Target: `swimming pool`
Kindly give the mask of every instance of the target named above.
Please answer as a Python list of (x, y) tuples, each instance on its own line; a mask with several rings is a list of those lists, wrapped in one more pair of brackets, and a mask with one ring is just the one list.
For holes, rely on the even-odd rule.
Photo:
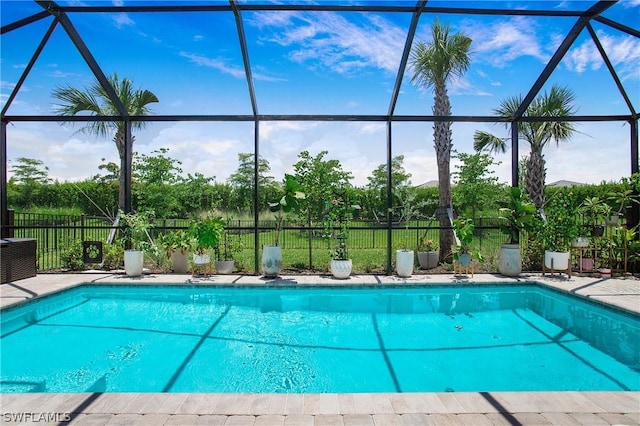
[(532, 284), (512, 286), (337, 287), (217, 287), (85, 285), (2, 311), (0, 388), (2, 392), (283, 392), (293, 393), (572, 390), (640, 390), (640, 318)]

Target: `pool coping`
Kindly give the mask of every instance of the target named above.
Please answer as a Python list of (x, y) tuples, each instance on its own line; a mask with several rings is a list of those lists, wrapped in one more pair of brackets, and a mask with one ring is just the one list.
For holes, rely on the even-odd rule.
[[(640, 425), (640, 392), (472, 392), (438, 393), (306, 394), (134, 393), (0, 394), (0, 421), (14, 423), (22, 415), (24, 424), (60, 424), (70, 416), (72, 424), (155, 424), (312, 425), (317, 424), (340, 425), (465, 424), (616, 424)], [(476, 274), (472, 277), (460, 277), (449, 274), (417, 274), (409, 278), (380, 275), (356, 275), (347, 280), (337, 280), (327, 275), (288, 275), (273, 279), (243, 275), (214, 275), (206, 278), (193, 278), (189, 275), (165, 274), (147, 274), (137, 278), (101, 272), (90, 272), (78, 274), (44, 274), (0, 286), (0, 307), (4, 308), (40, 296), (88, 283), (107, 284), (140, 284), (265, 286), (317, 285), (330, 286), (358, 285), (377, 286), (412, 285), (442, 285), (527, 284), (534, 282), (562, 292), (567, 292), (630, 312), (640, 314), (640, 280), (633, 277), (606, 279), (558, 275), (524, 274), (518, 278), (508, 278), (495, 274)], [(43, 422), (45, 418), (54, 422)]]

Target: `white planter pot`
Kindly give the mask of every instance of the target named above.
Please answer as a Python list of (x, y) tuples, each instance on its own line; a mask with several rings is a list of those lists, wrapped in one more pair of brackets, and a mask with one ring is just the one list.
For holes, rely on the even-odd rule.
[(207, 265), (210, 264), (211, 260), (210, 255), (209, 253), (199, 254), (194, 253), (193, 256), (193, 264), (197, 266)]
[(263, 273), (266, 277), (277, 277), (280, 272), (282, 264), (282, 252), (280, 246), (272, 246), (264, 245), (263, 247), (261, 264)]
[(587, 237), (576, 237), (572, 243), (572, 246), (577, 248), (581, 248), (588, 247), (589, 245), (589, 238)]
[(570, 252), (557, 252), (545, 250), (544, 259), (546, 269), (559, 270), (569, 270), (569, 264)]
[(131, 276), (138, 276), (142, 275), (143, 270), (144, 256), (144, 252), (137, 250), (125, 250), (124, 255), (124, 261), (125, 271), (126, 275)]
[(346, 260), (331, 260), (331, 272), (334, 277), (338, 279), (345, 279), (349, 277), (351, 273), (352, 269), (352, 262), (351, 258)]
[(188, 269), (188, 254), (180, 252), (181, 251), (177, 251), (172, 253), (171, 257), (172, 267), (173, 272), (182, 274), (187, 273)]
[(418, 261), (421, 269), (432, 269), (438, 266), (439, 258), (439, 251), (435, 250), (437, 251), (419, 252), (417, 253)]
[(500, 252), (498, 270), (502, 275), (509, 276), (518, 276), (522, 270), (521, 251), (518, 244), (502, 244)]
[(216, 272), (219, 274), (229, 274), (233, 273), (234, 265), (235, 264), (234, 260), (229, 260), (225, 261), (216, 261), (215, 264)]
[(414, 262), (414, 251), (410, 250), (396, 250), (396, 272), (398, 276), (403, 277), (411, 277), (413, 272)]

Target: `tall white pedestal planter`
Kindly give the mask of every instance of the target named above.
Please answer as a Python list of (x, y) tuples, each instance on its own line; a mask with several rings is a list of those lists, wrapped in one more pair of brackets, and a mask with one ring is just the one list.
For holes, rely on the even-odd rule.
[(261, 264), (263, 273), (266, 277), (276, 277), (279, 275), (282, 265), (282, 252), (280, 246), (274, 246), (264, 245), (263, 247)]
[(124, 261), (125, 271), (126, 275), (131, 276), (138, 276), (142, 275), (143, 270), (144, 256), (144, 252), (139, 250), (125, 250), (124, 255)]
[(518, 244), (502, 244), (500, 252), (498, 269), (501, 274), (507, 276), (517, 276), (521, 273), (522, 269), (521, 251)]
[(414, 250), (396, 250), (396, 272), (398, 276), (403, 277), (411, 277), (413, 272), (414, 260)]

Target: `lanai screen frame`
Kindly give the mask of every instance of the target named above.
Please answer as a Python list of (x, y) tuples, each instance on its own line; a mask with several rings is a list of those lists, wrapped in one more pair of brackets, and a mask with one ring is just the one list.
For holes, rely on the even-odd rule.
[[(53, 15), (53, 21), (34, 53), (1, 112), (0, 141), (0, 238), (9, 236), (7, 188), (7, 125), (11, 122), (71, 122), (122, 121), (125, 125), (125, 158), (129, 158), (127, 151), (132, 149), (131, 136), (131, 123), (139, 121), (150, 122), (212, 121), (221, 122), (254, 122), (254, 181), (253, 204), (258, 206), (258, 163), (260, 156), (259, 126), (261, 122), (278, 121), (357, 121), (386, 123), (387, 189), (387, 206), (392, 208), (391, 169), (393, 140), (392, 122), (483, 122), (511, 124), (511, 186), (518, 186), (518, 123), (526, 121), (565, 121), (574, 122), (597, 121), (627, 121), (630, 126), (630, 174), (639, 172), (638, 155), (638, 115), (591, 24), (594, 20), (640, 39), (640, 31), (599, 15), (619, 1), (599, 0), (587, 9), (566, 11), (544, 9), (540, 10), (467, 8), (428, 5), (428, 0), (419, 0), (413, 5), (257, 4), (251, 3), (241, 4), (236, 0), (230, 0), (228, 5), (70, 6), (60, 6), (55, 1), (34, 0), (44, 11), (2, 27), (0, 35)], [(243, 11), (251, 12), (264, 11), (276, 12), (281, 11), (406, 13), (412, 16), (390, 100), (387, 115), (267, 115), (259, 113), (242, 16)], [(67, 13), (195, 12), (233, 12), (240, 46), (252, 112), (250, 115), (164, 115), (130, 116), (119, 100), (114, 89), (69, 18)], [(546, 16), (575, 17), (576, 21), (527, 93), (515, 114), (509, 118), (490, 116), (466, 116), (396, 115), (395, 110), (414, 37), (420, 18), (424, 14), (441, 14)], [(119, 111), (119, 116), (74, 116), (62, 118), (56, 115), (5, 115), (53, 31), (58, 24), (62, 26), (82, 57)], [(629, 110), (629, 115), (588, 115), (564, 117), (523, 117), (526, 110), (572, 45), (586, 27)], [(125, 212), (131, 212), (131, 164), (129, 160), (125, 168)], [(258, 274), (259, 250), (258, 209), (254, 209), (254, 271)], [(387, 219), (387, 273), (391, 273), (392, 221), (389, 213)], [(632, 224), (638, 224), (638, 211), (634, 211)]]

